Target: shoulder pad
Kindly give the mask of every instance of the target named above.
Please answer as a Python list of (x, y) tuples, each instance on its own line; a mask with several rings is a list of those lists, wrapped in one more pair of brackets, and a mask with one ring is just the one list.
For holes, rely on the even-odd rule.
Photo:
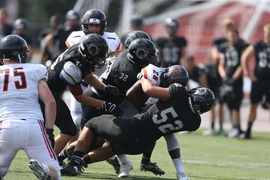
[(70, 61), (69, 61), (65, 63), (61, 72), (60, 73), (60, 78), (65, 81), (68, 85), (72, 86), (78, 84), (82, 79), (82, 72), (80, 68)]

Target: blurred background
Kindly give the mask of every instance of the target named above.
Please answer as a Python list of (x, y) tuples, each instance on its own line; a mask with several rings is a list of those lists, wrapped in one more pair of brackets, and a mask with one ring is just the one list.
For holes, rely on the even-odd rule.
[(49, 20), (52, 15), (56, 13), (62, 15), (62, 21), (65, 22), (65, 14), (72, 9), (83, 15), (85, 11), (94, 8), (100, 9), (106, 14), (108, 24), (107, 31), (114, 31), (120, 36), (129, 32), (130, 24), (130, 19), (132, 14), (137, 14), (142, 16), (144, 20), (144, 25), (143, 30), (149, 34), (154, 39), (165, 35), (164, 19), (168, 17), (179, 19), (180, 27), (178, 31), (178, 35), (184, 36), (188, 41), (187, 49), (189, 53), (194, 55), (197, 62), (204, 62), (208, 57), (210, 50), (212, 41), (214, 38), (222, 35), (221, 26), (221, 21), (225, 18), (230, 17), (236, 21), (241, 37), (249, 42), (255, 42), (263, 37), (262, 30), (263, 25), (270, 22), (270, 0), (210, 0), (206, 1), (184, 0), (95, 0), (45, 0), (0, 0), (0, 7), (6, 8), (8, 12), (8, 22), (13, 23), (18, 18), (26, 18), (29, 22), (29, 28), (28, 32), (32, 37), (35, 50), (38, 51), (40, 45), (39, 38), (41, 30), (49, 27)]

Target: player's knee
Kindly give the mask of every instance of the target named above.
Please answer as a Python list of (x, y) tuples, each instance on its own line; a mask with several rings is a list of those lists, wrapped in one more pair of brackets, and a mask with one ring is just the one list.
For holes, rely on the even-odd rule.
[(171, 134), (164, 136), (164, 137), (166, 141), (168, 151), (169, 151), (180, 148), (178, 141), (175, 135), (176, 134)]

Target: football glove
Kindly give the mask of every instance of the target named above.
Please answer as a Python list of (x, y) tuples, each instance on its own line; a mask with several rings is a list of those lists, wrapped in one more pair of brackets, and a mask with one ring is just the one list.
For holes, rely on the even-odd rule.
[(123, 113), (122, 109), (115, 104), (110, 102), (105, 101), (102, 105), (102, 109), (107, 113), (109, 113), (117, 117), (119, 117), (123, 115)]
[(52, 147), (54, 148), (55, 147), (55, 143), (54, 134), (53, 133), (54, 129), (46, 129), (46, 131), (48, 135), (51, 142)]
[(116, 97), (120, 94), (118, 89), (114, 86), (110, 85), (107, 85), (104, 90), (105, 92), (114, 96), (115, 97)]
[(181, 93), (182, 89), (182, 87), (181, 89), (182, 85), (178, 83), (172, 83), (174, 84), (170, 84), (169, 89), (170, 94), (172, 95)]

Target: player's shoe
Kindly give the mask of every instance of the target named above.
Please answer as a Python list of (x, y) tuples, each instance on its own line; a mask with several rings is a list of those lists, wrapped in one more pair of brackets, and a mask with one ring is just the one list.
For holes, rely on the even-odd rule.
[(133, 169), (133, 165), (130, 161), (122, 165), (120, 165), (120, 171), (118, 177), (119, 178), (124, 178), (129, 177), (129, 172)]
[(117, 158), (116, 157), (112, 159), (112, 158), (106, 160), (109, 164), (113, 166), (115, 170), (115, 173), (118, 174), (120, 173), (120, 164)]
[(186, 174), (184, 173), (186, 172), (177, 172), (176, 176), (177, 178), (177, 180), (190, 180)]
[(149, 162), (151, 163), (147, 164), (141, 164), (140, 167), (141, 172), (142, 170), (147, 171), (153, 172), (155, 175), (163, 175), (166, 173), (156, 165), (156, 163)]
[(79, 174), (79, 168), (77, 166), (73, 166), (68, 163), (66, 165), (61, 168), (61, 175), (74, 176), (80, 175)]
[(48, 172), (44, 169), (43, 165), (36, 160), (34, 159), (30, 159), (29, 163), (29, 167), (35, 175), (39, 180), (53, 180), (53, 179), (49, 172)]
[(228, 133), (228, 137), (233, 138), (239, 137), (240, 133), (238, 129), (236, 128), (232, 128), (230, 132)]
[(215, 133), (214, 129), (211, 128), (203, 132), (203, 136), (211, 136), (215, 135)]

